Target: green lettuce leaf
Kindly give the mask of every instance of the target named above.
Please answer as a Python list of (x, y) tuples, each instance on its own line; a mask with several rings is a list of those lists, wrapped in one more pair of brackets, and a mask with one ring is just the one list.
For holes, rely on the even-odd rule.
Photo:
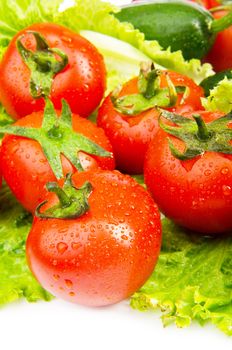
[(32, 302), (42, 299), (48, 301), (53, 297), (41, 287), (32, 275), (26, 263), (25, 248), (25, 242), (31, 226), (31, 216), (21, 208), (8, 189), (5, 185), (1, 190), (0, 195), (0, 305), (2, 305), (16, 300), (23, 297)]
[(164, 325), (174, 322), (179, 327), (188, 327), (193, 319), (203, 325), (207, 322), (211, 322), (228, 335), (232, 335), (232, 237), (214, 238), (209, 238), (188, 232), (176, 226), (169, 219), (163, 219), (163, 237), (161, 254), (157, 265), (152, 275), (142, 288), (138, 292), (134, 294), (131, 300), (131, 306), (142, 311), (160, 309), (163, 313), (162, 317)]
[(232, 111), (232, 80), (227, 78), (225, 78), (219, 82), (211, 91), (210, 89), (210, 94), (207, 98), (203, 98), (202, 100), (202, 104), (206, 110), (213, 111), (220, 111), (226, 113), (228, 113)]

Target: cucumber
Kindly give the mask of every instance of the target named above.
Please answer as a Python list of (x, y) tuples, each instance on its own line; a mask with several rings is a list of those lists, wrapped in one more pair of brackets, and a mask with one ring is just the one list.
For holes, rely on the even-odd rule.
[(218, 73), (203, 80), (200, 85), (201, 85), (204, 90), (206, 98), (207, 97), (210, 95), (210, 90), (211, 90), (222, 80), (226, 77), (229, 79), (232, 79), (232, 69), (228, 69), (230, 70), (225, 70)]
[(164, 49), (170, 47), (172, 51), (182, 50), (185, 59), (197, 58), (202, 59), (209, 50), (215, 39), (216, 33), (228, 27), (232, 24), (232, 12), (219, 19), (214, 19), (210, 12), (197, 4), (190, 2), (174, 0), (158, 0), (127, 5), (120, 9), (122, 10), (114, 15), (121, 21), (132, 23), (134, 27), (144, 33), (147, 40), (157, 40)]

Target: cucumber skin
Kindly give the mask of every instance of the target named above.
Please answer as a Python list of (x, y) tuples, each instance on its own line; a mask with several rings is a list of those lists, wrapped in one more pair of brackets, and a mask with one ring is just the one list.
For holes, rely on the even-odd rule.
[(134, 27), (144, 33), (146, 40), (157, 40), (164, 49), (170, 47), (172, 51), (181, 50), (185, 59), (198, 58), (200, 59), (204, 57), (211, 47), (216, 36), (210, 32), (210, 26), (213, 21), (213, 18), (211, 14), (200, 6), (194, 3), (178, 1), (157, 0), (147, 3), (139, 3), (135, 5), (129, 5), (122, 8), (120, 12), (116, 13), (115, 15), (120, 21), (132, 23)]
[(204, 90), (205, 95), (207, 98), (210, 94), (210, 90), (211, 90), (222, 80), (226, 77), (229, 79), (232, 79), (232, 69), (228, 69), (230, 70), (225, 70), (218, 73), (203, 80), (200, 85)]

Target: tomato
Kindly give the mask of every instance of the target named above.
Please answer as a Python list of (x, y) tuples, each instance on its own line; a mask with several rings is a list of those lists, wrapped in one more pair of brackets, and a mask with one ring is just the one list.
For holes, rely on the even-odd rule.
[[(161, 241), (161, 228), (160, 217), (157, 207), (148, 192), (131, 178), (116, 171), (94, 171), (73, 174), (72, 184), (78, 189), (88, 181), (93, 187), (88, 199), (90, 209), (78, 218), (69, 219), (45, 218), (35, 217), (26, 245), (28, 263), (35, 277), (43, 287), (54, 295), (69, 301), (88, 305), (101, 306), (116, 303), (128, 297), (141, 287), (152, 272), (156, 263), (160, 249)], [(54, 192), (47, 197), (48, 202), (41, 209), (42, 214), (58, 203)]]
[(189, 0), (196, 3), (207, 9), (212, 9), (210, 8), (216, 7), (221, 5), (220, 2), (219, 2), (215, 0)]
[(57, 74), (53, 79), (50, 93), (50, 97), (57, 109), (61, 109), (61, 99), (64, 98), (69, 104), (73, 113), (76, 113), (83, 117), (87, 117), (92, 112), (96, 109), (103, 97), (106, 83), (106, 72), (103, 58), (94, 46), (84, 38), (68, 29), (57, 24), (45, 23), (35, 24), (19, 32), (12, 40), (7, 49), (0, 65), (1, 84), (0, 87), (0, 99), (7, 112), (15, 119), (23, 117), (44, 108), (44, 100), (41, 98), (34, 100), (30, 93), (30, 81), (31, 73), (28, 67), (22, 59), (16, 47), (16, 41), (22, 37), (21, 41), (26, 48), (33, 51), (35, 50), (36, 43), (34, 35), (28, 32), (35, 31), (45, 38), (50, 48), (55, 48), (60, 50), (68, 56), (68, 63), (64, 69)]
[[(231, 215), (232, 205), (232, 155), (215, 152), (206, 152), (189, 160), (181, 160), (176, 158), (171, 152), (169, 146), (170, 140), (178, 150), (182, 151), (184, 147), (183, 141), (171, 135), (167, 135), (163, 130), (160, 130), (150, 144), (146, 156), (144, 166), (145, 182), (162, 212), (176, 223), (189, 229), (208, 234), (213, 234), (231, 231), (232, 227), (232, 219)], [(198, 112), (207, 123), (218, 118), (223, 114), (208, 112)]]
[[(217, 34), (217, 36), (213, 46), (207, 56), (206, 55), (205, 61), (210, 63), (212, 64), (215, 71), (217, 72), (228, 69), (232, 68), (232, 52), (231, 48), (232, 36), (232, 26), (229, 27), (229, 28)], [(229, 12), (227, 11), (218, 11), (213, 13), (213, 15), (216, 19), (220, 18), (224, 16)]]
[[(49, 181), (55, 181), (56, 178), (47, 159), (44, 154), (40, 145), (37, 141), (23, 137), (14, 135), (7, 135), (3, 138), (0, 159), (2, 166), (2, 173), (4, 178), (15, 196), (26, 209), (33, 212), (43, 198), (46, 191), (44, 186)], [(80, 134), (85, 136), (108, 151), (112, 150), (110, 143), (105, 135), (103, 130), (88, 120), (73, 114), (72, 119), (73, 130)], [(97, 156), (89, 155), (79, 151), (79, 157), (82, 167), (86, 170), (99, 168), (106, 169), (114, 169), (114, 159), (109, 157), (105, 158)], [(32, 114), (17, 121), (14, 125), (29, 127), (40, 128), (45, 115), (42, 111), (32, 113)], [(76, 171), (76, 169), (64, 155), (61, 155), (63, 174)]]
[[(159, 112), (154, 108), (150, 109), (132, 117), (122, 114), (115, 109), (110, 94), (104, 101), (101, 107), (100, 107), (97, 119), (97, 124), (104, 129), (113, 147), (113, 151), (116, 159), (117, 168), (124, 172), (132, 174), (139, 174), (143, 172), (143, 166), (145, 154), (149, 143), (159, 129), (158, 120)], [(175, 72), (167, 72), (165, 71), (161, 73), (161, 88), (167, 87), (167, 82), (166, 75), (168, 75), (175, 86), (181, 86), (189, 88), (188, 94), (183, 102), (183, 93), (179, 93), (175, 107), (169, 108), (169, 110), (181, 112), (185, 112), (200, 109), (202, 108), (200, 98), (204, 96), (203, 89), (195, 84), (191, 79)], [(134, 78), (125, 84), (120, 92), (120, 96), (130, 95), (138, 93), (138, 78)]]

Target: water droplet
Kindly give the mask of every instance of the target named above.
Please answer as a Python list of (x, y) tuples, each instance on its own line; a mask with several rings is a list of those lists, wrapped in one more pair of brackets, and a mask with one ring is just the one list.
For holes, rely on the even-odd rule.
[(68, 248), (68, 245), (67, 244), (63, 242), (59, 242), (56, 247), (59, 253), (63, 254)]
[(58, 274), (54, 274), (53, 277), (54, 280), (56, 281), (60, 279), (60, 276)]
[(73, 296), (74, 298), (75, 294), (74, 292), (70, 292), (69, 294), (72, 298)]
[(223, 194), (226, 196), (230, 196), (231, 194), (231, 187), (227, 185), (223, 185), (222, 188)]
[(72, 248), (72, 249), (76, 250), (80, 248), (81, 247), (81, 243), (79, 242), (72, 242), (71, 246)]
[(227, 167), (221, 169), (221, 174), (225, 175), (228, 174), (229, 170)]
[(204, 175), (206, 176), (210, 176), (211, 174), (211, 170), (208, 169), (204, 171)]
[(67, 288), (71, 289), (73, 286), (73, 284), (71, 280), (67, 279), (65, 279), (65, 284)]

